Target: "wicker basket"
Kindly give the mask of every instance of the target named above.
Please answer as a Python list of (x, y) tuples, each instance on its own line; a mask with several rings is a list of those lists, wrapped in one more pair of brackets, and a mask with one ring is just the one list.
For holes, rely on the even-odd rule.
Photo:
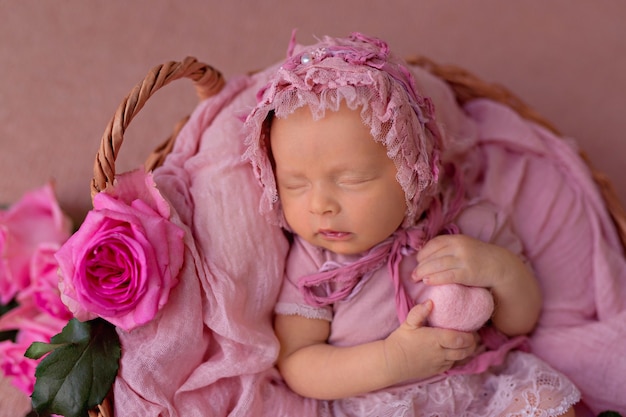
[[(104, 132), (94, 165), (94, 174), (91, 184), (91, 197), (113, 183), (115, 176), (115, 161), (124, 138), (124, 134), (132, 119), (143, 107), (147, 101), (157, 90), (175, 80), (185, 78), (193, 80), (198, 95), (202, 100), (218, 93), (224, 84), (224, 80), (221, 74), (211, 66), (202, 63), (189, 56), (181, 62), (170, 62), (154, 67), (141, 82), (137, 84), (120, 105)], [(448, 83), (454, 92), (458, 103), (462, 104), (476, 98), (488, 98), (506, 105), (525, 118), (543, 126), (558, 135), (558, 130), (549, 122), (503, 86), (485, 82), (461, 67), (450, 65), (440, 65), (423, 56), (417, 56), (408, 59), (409, 64), (422, 67)], [(606, 175), (592, 167), (586, 154), (582, 151), (580, 155), (589, 167), (615, 225), (623, 247), (626, 248), (626, 211), (619, 200), (614, 188)], [(188, 119), (186, 118), (177, 124), (172, 135), (151, 154), (144, 165), (148, 172), (161, 165), (167, 155), (171, 150), (177, 135)], [(113, 417), (113, 399), (111, 395), (98, 406), (89, 412), (89, 417)]]

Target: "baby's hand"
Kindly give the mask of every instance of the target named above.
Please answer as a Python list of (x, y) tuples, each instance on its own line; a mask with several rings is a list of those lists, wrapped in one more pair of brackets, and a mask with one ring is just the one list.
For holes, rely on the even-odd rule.
[(432, 285), (455, 283), (476, 287), (493, 288), (507, 273), (507, 267), (516, 262), (523, 266), (517, 257), (506, 249), (463, 235), (440, 235), (427, 242), (417, 255), (418, 265), (413, 273), (413, 279)]
[(446, 371), (452, 367), (456, 362), (468, 358), (476, 351), (477, 341), (474, 334), (452, 330), (424, 327), (425, 320), (433, 309), (433, 303), (429, 300), (412, 308), (409, 313), (405, 322), (385, 339), (385, 351), (388, 369), (393, 380), (402, 381), (424, 379)]
[(422, 281), (429, 285), (437, 285), (455, 283), (473, 287), (488, 288), (493, 295), (495, 305), (492, 322), (496, 328), (505, 334), (511, 336), (530, 333), (537, 322), (541, 309), (542, 298), (539, 286), (530, 268), (525, 265), (519, 257), (507, 249), (463, 235), (441, 235), (427, 242), (417, 255), (418, 265), (411, 275), (415, 281)]

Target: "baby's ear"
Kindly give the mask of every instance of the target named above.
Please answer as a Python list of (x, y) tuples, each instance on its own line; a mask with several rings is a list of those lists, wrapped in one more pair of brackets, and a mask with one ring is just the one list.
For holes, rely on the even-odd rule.
[(433, 309), (428, 318), (428, 324), (432, 327), (436, 327), (470, 332), (475, 331), (482, 327), (492, 316), (494, 309), (494, 302), (492, 294), (486, 288), (474, 287), (469, 287), (458, 284), (446, 284), (442, 285), (427, 286), (425, 297), (433, 301)]

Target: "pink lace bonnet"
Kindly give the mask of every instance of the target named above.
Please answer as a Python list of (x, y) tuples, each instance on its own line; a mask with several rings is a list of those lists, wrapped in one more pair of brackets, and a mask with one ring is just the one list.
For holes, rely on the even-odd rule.
[(386, 42), (354, 32), (349, 38), (324, 37), (319, 43), (306, 47), (297, 47), (293, 38), (289, 47), (287, 60), (279, 67), (266, 86), (258, 92), (256, 106), (248, 116), (244, 124), (245, 143), (247, 147), (244, 157), (250, 161), (263, 189), (259, 210), (273, 223), (286, 227), (281, 208), (268, 148), (269, 144), (268, 135), (272, 116), (284, 118), (300, 107), (309, 106), (314, 119), (322, 118), (327, 110), (337, 111), (343, 101), (351, 110), (359, 109), (364, 124), (369, 127), (374, 140), (385, 145), (389, 156), (396, 164), (398, 181), (406, 195), (407, 209), (405, 226), (413, 225), (439, 192), (438, 184), (442, 135), (435, 121), (433, 104), (429, 98), (421, 96), (416, 90), (413, 76), (405, 64), (391, 53)]

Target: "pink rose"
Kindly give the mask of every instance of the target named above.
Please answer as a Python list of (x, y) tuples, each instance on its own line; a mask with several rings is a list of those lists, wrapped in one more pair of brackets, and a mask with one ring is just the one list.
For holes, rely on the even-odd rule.
[(29, 286), (31, 282), (30, 268), (32, 258), (41, 244), (62, 244), (71, 234), (71, 222), (62, 212), (56, 200), (51, 186), (48, 185), (24, 195), (21, 200), (16, 203), (6, 211), (0, 211), (0, 303), (6, 304), (20, 291)]
[(41, 312), (46, 313), (54, 317), (68, 321), (72, 318), (72, 314), (61, 300), (59, 287), (58, 264), (54, 256), (56, 252), (61, 246), (58, 244), (41, 244), (31, 258), (30, 272), (31, 280), (31, 285), (17, 293), (16, 301), (20, 304), (34, 303)]
[(40, 360), (35, 360), (24, 357), (24, 353), (33, 342), (43, 342), (48, 343), (53, 336), (62, 331), (63, 327), (67, 324), (67, 320), (51, 316), (46, 313), (42, 313), (33, 302), (22, 304), (0, 317), (0, 331), (18, 330), (15, 342), (9, 341), (0, 342), (0, 371), (12, 381), (13, 385), (28, 395), (32, 394), (35, 381), (35, 369)]
[(99, 316), (120, 328), (129, 331), (150, 321), (167, 302), (170, 291), (178, 282), (178, 274), (182, 266), (184, 251), (183, 237), (184, 231), (170, 221), (170, 207), (157, 190), (151, 175), (138, 170), (119, 176), (114, 187), (94, 196), (94, 209), (90, 211), (80, 228), (61, 248), (56, 255), (60, 267), (62, 300), (79, 320), (89, 320)]
[(31, 395), (34, 389), (35, 377), (35, 372), (38, 362), (34, 360), (26, 358), (24, 354), (29, 344), (14, 343), (9, 341), (0, 342), (0, 372), (11, 381), (11, 383), (26, 395)]

